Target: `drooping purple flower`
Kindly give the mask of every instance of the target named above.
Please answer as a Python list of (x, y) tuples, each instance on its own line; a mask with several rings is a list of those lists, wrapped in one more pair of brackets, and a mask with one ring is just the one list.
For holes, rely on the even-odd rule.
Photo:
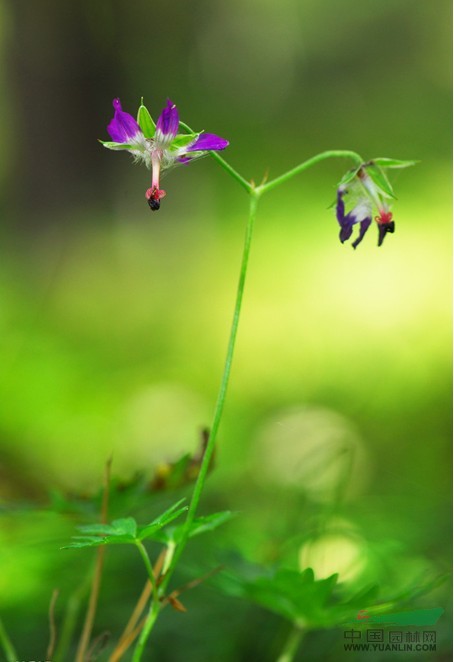
[[(186, 164), (212, 151), (224, 150), (229, 145), (228, 141), (214, 134), (209, 133), (187, 134), (178, 134), (179, 124), (179, 114), (175, 104), (169, 99), (159, 117), (155, 127), (150, 115), (144, 106), (140, 107), (137, 121), (128, 113), (122, 110), (120, 101), (117, 97), (113, 102), (115, 113), (107, 128), (113, 142), (102, 142), (105, 147), (116, 150), (125, 149), (134, 155), (136, 161), (143, 161), (147, 167), (152, 169), (152, 179), (151, 186), (146, 192), (146, 198), (151, 209), (156, 211), (160, 206), (160, 201), (166, 194), (164, 190), (160, 189), (160, 174), (179, 164)], [(140, 108), (144, 110), (141, 122)]]
[[(352, 244), (353, 248), (357, 247), (364, 237), (372, 222), (373, 207), (377, 208), (378, 214), (374, 218), (378, 226), (379, 236), (377, 246), (381, 246), (387, 233), (394, 233), (395, 225), (392, 219), (392, 213), (384, 196), (384, 192), (376, 185), (365, 169), (373, 163), (361, 166), (356, 173), (354, 178), (346, 185), (340, 185), (337, 191), (336, 214), (337, 220), (340, 226), (340, 232), (339, 237), (342, 244), (352, 236), (354, 224), (359, 224), (359, 235)], [(352, 194), (355, 203), (350, 211), (346, 214), (344, 198), (345, 194)]]

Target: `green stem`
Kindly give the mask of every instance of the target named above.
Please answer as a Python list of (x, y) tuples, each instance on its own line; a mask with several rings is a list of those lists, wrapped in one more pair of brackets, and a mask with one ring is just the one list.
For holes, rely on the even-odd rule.
[(289, 171), (269, 182), (258, 187), (256, 192), (264, 193), (269, 191), (286, 182), (290, 179), (316, 164), (324, 160), (331, 158), (348, 158), (353, 160), (358, 166), (365, 162), (360, 155), (355, 152), (346, 150), (332, 150), (323, 152), (303, 162)]
[(145, 547), (141, 541), (137, 540), (136, 539), (135, 544), (141, 556), (146, 568), (148, 576), (152, 585), (153, 589), (153, 594), (156, 598), (156, 580), (154, 574), (152, 565), (149, 557)]
[(304, 634), (304, 630), (302, 628), (295, 624), (292, 628), (284, 645), (283, 649), (278, 657), (277, 662), (292, 662), (297, 652)]
[(160, 611), (160, 604), (159, 600), (153, 599), (144, 626), (142, 630), (132, 658), (132, 662), (140, 662), (142, 655), (144, 652), (145, 646)]
[(246, 180), (235, 170), (231, 167), (229, 163), (222, 158), (217, 152), (211, 151), (210, 154), (213, 159), (237, 181), (238, 181), (243, 188), (249, 193), (251, 193), (254, 187)]
[[(226, 161), (215, 151), (210, 151), (209, 153), (212, 158), (238, 182), (249, 194), (253, 191), (253, 186), (244, 178)], [(179, 125), (189, 133), (195, 133), (188, 125), (180, 121)]]
[(150, 633), (158, 616), (161, 606), (159, 598), (155, 575), (154, 574), (152, 565), (145, 547), (141, 541), (136, 540), (136, 545), (145, 565), (149, 579), (152, 585), (152, 598), (150, 608), (133, 655), (132, 662), (137, 662), (140, 660)]
[(2, 620), (0, 618), (0, 643), (3, 649), (6, 656), (6, 662), (15, 662), (19, 659), (17, 654), (8, 636), (3, 624)]

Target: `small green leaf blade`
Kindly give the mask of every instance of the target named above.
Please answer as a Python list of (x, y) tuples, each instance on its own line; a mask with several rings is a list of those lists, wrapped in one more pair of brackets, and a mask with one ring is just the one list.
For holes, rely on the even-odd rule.
[(378, 158), (374, 158), (373, 161), (377, 166), (389, 168), (405, 168), (413, 166), (418, 164), (420, 162), (417, 160), (401, 160), (384, 157), (380, 157)]
[(192, 522), (189, 534), (190, 538), (194, 537), (203, 533), (212, 531), (233, 518), (238, 514), (230, 511), (222, 511), (206, 516), (198, 517)]
[(111, 524), (104, 524), (94, 523), (96, 524), (84, 525), (77, 527), (80, 532), (89, 536), (106, 536), (110, 535), (115, 534), (115, 530)]
[[(212, 531), (237, 515), (237, 514), (230, 511), (224, 511), (205, 516), (195, 518), (190, 527), (188, 537), (191, 538), (204, 533)], [(165, 544), (174, 543), (178, 544), (182, 537), (186, 525), (182, 524), (177, 526), (162, 529), (153, 534), (154, 539)]]
[(147, 138), (153, 138), (155, 134), (156, 126), (148, 110), (143, 103), (143, 97), (141, 100), (141, 104), (139, 107), (137, 117), (137, 121), (146, 139)]
[(142, 540), (154, 537), (154, 534), (188, 510), (187, 506), (180, 507), (185, 500), (186, 499), (181, 499), (156, 518), (149, 524), (138, 528), (137, 535), (137, 540)]
[(388, 179), (384, 173), (375, 163), (372, 163), (366, 167), (367, 173), (370, 177), (376, 186), (385, 197), (396, 198), (392, 187)]
[(337, 188), (342, 187), (340, 186), (345, 186), (353, 180), (357, 175), (361, 167), (362, 166), (358, 166), (358, 167), (351, 169), (344, 174), (344, 175), (339, 182), (337, 186)]
[(135, 539), (137, 532), (137, 523), (134, 518), (130, 517), (115, 520), (111, 523), (115, 533), (112, 535), (121, 536), (129, 536)]
[(80, 548), (89, 547), (94, 547), (106, 544), (106, 538), (98, 536), (85, 536), (73, 536), (73, 542), (69, 543), (60, 549)]
[(86, 525), (78, 527), (78, 530), (87, 535), (112, 536), (130, 536), (131, 538), (135, 538), (137, 530), (137, 522), (131, 517), (125, 518), (115, 520), (110, 524), (98, 524)]

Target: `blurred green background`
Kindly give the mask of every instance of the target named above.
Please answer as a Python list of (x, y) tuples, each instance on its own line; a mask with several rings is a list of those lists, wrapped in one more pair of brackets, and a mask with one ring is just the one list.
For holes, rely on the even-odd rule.
[[(115, 475), (126, 481), (139, 470), (151, 477), (157, 466), (197, 449), (199, 428), (210, 423), (220, 379), (232, 313), (247, 210), (247, 195), (210, 159), (174, 171), (163, 181), (167, 194), (159, 213), (151, 215), (144, 198), (150, 175), (126, 156), (102, 149), (113, 98), (120, 95), (124, 109), (135, 115), (141, 96), (156, 119), (168, 96), (178, 105), (182, 121), (230, 139), (225, 158), (247, 178), (274, 177), (312, 155), (327, 149), (354, 149), (367, 158), (382, 156), (422, 160), (416, 168), (396, 173), (395, 233), (378, 250), (373, 227), (357, 251), (340, 244), (331, 205), (337, 182), (350, 164), (333, 160), (320, 165), (265, 197), (259, 209), (236, 354), (214, 471), (202, 504), (203, 513), (226, 507), (242, 514), (217, 537), (194, 543), (183, 559), (182, 575), (190, 576), (194, 563), (205, 573), (227, 549), (260, 563), (319, 563), (322, 555), (332, 573), (342, 564), (342, 540), (315, 559), (309, 543), (321, 520), (359, 542), (361, 560), (352, 577), (381, 581), (385, 589), (408, 586), (450, 570), (451, 512), (451, 4), (448, 0), (324, 0), (151, 2), (2, 0), (0, 4), (1, 94), (0, 208), (2, 212), (0, 275), (1, 380), (0, 387), (0, 537), (0, 613), (23, 660), (43, 656), (48, 640), (47, 610), (53, 588), (60, 587), (57, 617), (90, 569), (90, 552), (60, 551), (79, 521), (46, 511), (49, 490), (87, 495), (98, 490), (107, 457), (113, 453)], [(188, 615), (165, 613), (156, 633), (157, 661), (274, 661), (285, 629), (280, 619), (202, 586), (187, 596)], [(114, 550), (108, 556), (96, 630), (120, 633), (145, 577), (132, 552)], [(342, 656), (342, 632), (310, 634), (301, 659), (339, 660)], [(438, 660), (447, 659), (451, 644), (448, 616), (438, 626)], [(449, 608), (450, 596), (445, 585), (414, 606)], [(161, 507), (161, 494), (150, 505), (151, 514)]]

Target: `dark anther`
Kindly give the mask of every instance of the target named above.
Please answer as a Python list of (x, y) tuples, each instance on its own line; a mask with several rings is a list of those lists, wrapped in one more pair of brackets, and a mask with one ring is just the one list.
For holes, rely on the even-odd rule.
[(160, 209), (160, 200), (158, 199), (154, 199), (153, 197), (149, 197), (147, 201), (149, 206), (152, 211), (156, 211)]

